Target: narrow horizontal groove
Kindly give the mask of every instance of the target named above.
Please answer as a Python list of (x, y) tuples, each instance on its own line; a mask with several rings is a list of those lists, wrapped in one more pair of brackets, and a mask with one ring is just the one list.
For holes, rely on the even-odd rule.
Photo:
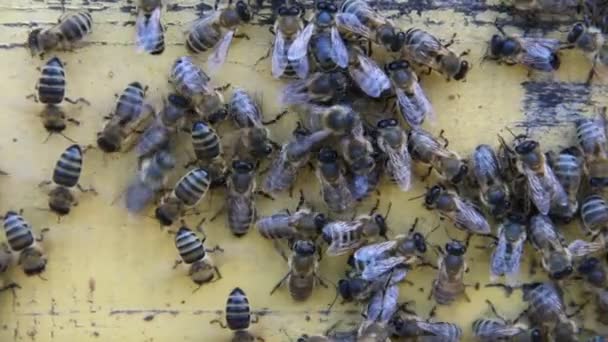
[[(57, 316), (88, 315), (107, 315), (111, 316), (128, 315), (157, 315), (161, 314), (198, 316), (203, 315), (216, 315), (224, 313), (223, 309), (207, 309), (189, 310), (155, 309), (152, 308), (148, 309), (123, 309), (101, 310), (83, 311), (85, 310), (72, 310), (63, 312), (55, 310), (40, 312), (13, 312), (12, 315), (17, 316), (34, 317)], [(305, 310), (252, 310), (252, 314), (264, 317), (266, 316), (301, 315), (316, 315), (327, 316), (327, 310), (315, 310), (311, 311)], [(348, 315), (359, 315), (361, 311), (355, 310), (332, 310), (329, 314)]]

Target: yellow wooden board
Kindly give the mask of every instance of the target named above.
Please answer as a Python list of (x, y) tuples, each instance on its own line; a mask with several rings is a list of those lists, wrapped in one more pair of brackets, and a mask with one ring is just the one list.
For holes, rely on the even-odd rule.
[[(0, 341), (228, 341), (230, 332), (208, 322), (221, 316), (228, 293), (237, 285), (245, 290), (254, 310), (263, 314), (251, 330), (269, 341), (289, 341), (305, 332), (319, 333), (340, 319), (343, 330), (354, 326), (360, 319), (358, 307), (338, 304), (329, 316), (322, 314), (335, 295), (333, 289), (318, 288), (308, 302), (294, 303), (285, 288), (270, 296), (269, 291), (286, 272), (286, 265), (269, 242), (262, 239), (254, 229), (242, 239), (232, 237), (222, 219), (205, 225), (209, 245), (219, 244), (225, 252), (214, 257), (224, 278), (199, 289), (190, 281), (184, 268), (171, 269), (178, 256), (173, 236), (162, 230), (152, 218), (129, 216), (120, 203), (113, 204), (135, 172), (136, 160), (132, 153), (104, 157), (97, 149), (86, 152), (81, 184), (95, 187), (100, 195), (80, 195), (78, 207), (58, 224), (56, 216), (40, 209), (47, 206), (47, 195), (36, 186), (49, 178), (59, 154), (71, 143), (57, 135), (43, 143), (46, 133), (37, 115), (43, 106), (25, 98), (32, 93), (43, 61), (32, 57), (23, 45), (32, 22), (48, 27), (61, 15), (61, 1), (44, 0), (0, 0), (0, 66), (2, 71), (0, 123), (0, 168), (11, 174), (0, 179), (0, 211), (23, 208), (25, 217), (39, 231), (45, 227), (51, 228), (43, 243), (50, 261), (43, 277), (26, 277), (16, 264), (2, 278), (17, 282), (22, 288), (0, 293)], [(561, 70), (555, 76), (556, 84), (530, 83), (526, 71), (518, 67), (499, 66), (491, 62), (480, 64), (489, 37), (497, 31), (492, 24), (497, 16), (507, 19), (498, 2), (454, 1), (456, 12), (445, 1), (431, 2), (428, 10), (407, 17), (398, 13), (403, 4), (385, 4), (401, 28), (420, 27), (448, 40), (456, 31), (455, 51), (469, 50), (473, 68), (465, 82), (446, 82), (440, 75), (424, 76), (422, 83), (439, 115), (436, 125), (426, 127), (435, 133), (444, 128), (452, 148), (466, 156), (479, 143), (497, 144), (496, 134), (506, 126), (538, 137), (548, 149), (574, 144), (572, 120), (574, 112), (589, 113), (594, 105), (606, 105), (605, 88), (597, 85), (590, 90), (583, 86), (590, 64), (576, 51), (564, 51)], [(67, 96), (88, 98), (92, 105), (64, 105), (68, 115), (80, 120), (81, 126), (69, 126), (64, 134), (84, 145), (95, 143), (95, 134), (103, 125), (102, 117), (112, 111), (116, 94), (134, 80), (150, 86), (148, 94), (158, 107), (170, 88), (167, 83), (168, 69), (176, 57), (186, 54), (182, 30), (196, 17), (198, 1), (184, 0), (162, 14), (167, 28), (167, 50), (160, 56), (135, 54), (133, 26), (122, 24), (134, 20), (126, 1), (65, 0), (65, 10), (91, 9), (95, 27), (86, 47), (76, 51), (56, 53), (67, 65)], [(254, 67), (254, 62), (267, 51), (272, 38), (266, 26), (248, 25), (242, 29), (253, 39), (234, 41), (227, 63), (215, 78), (217, 84), (230, 83), (261, 94), (267, 118), (281, 111), (276, 99), (284, 82), (272, 79), (268, 60)], [(518, 293), (507, 299), (499, 290), (482, 289), (469, 289), (470, 303), (463, 300), (437, 309), (437, 319), (459, 323), (469, 341), (471, 321), (489, 312), (484, 301), (490, 298), (505, 316), (515, 318), (524, 307)], [(421, 218), (421, 231), (427, 231), (440, 222), (436, 215), (423, 209), (421, 201), (407, 201), (425, 191), (425, 184), (418, 180), (410, 192), (402, 193), (395, 186), (382, 185), (381, 211), (392, 201), (389, 224), (392, 235), (407, 231), (416, 217)], [(415, 300), (415, 309), (425, 318), (433, 304), (426, 299), (435, 273), (430, 267), (412, 271), (407, 277), (414, 285), (401, 285), (401, 300)], [(472, 248), (466, 256), (471, 268), (465, 282), (487, 284), (489, 251)], [(343, 275), (345, 259), (325, 257), (321, 264), (321, 274), (335, 283)], [(274, 201), (258, 200), (259, 213), (264, 215), (295, 206), (298, 200), (284, 195)], [(320, 207), (316, 181), (311, 173), (303, 172), (295, 189), (303, 188), (308, 199)], [(281, 142), (287, 140), (296, 120), (292, 116), (271, 127), (274, 140)], [(199, 205), (204, 216), (210, 217), (223, 203), (222, 191), (215, 191)], [(545, 30), (528, 32), (564, 39), (567, 26), (545, 25)], [(588, 306), (581, 325), (608, 334), (608, 329), (595, 323), (592, 305)], [(532, 247), (526, 248), (522, 279), (527, 278)], [(430, 238), (437, 244), (447, 240), (441, 229)], [(567, 298), (581, 302), (576, 287), (568, 289)], [(375, 199), (362, 203), (357, 212), (368, 211)], [(179, 167), (170, 180), (172, 185), (182, 172)], [(421, 9), (420, 1), (412, 1), (412, 9)], [(507, 26), (507, 32), (522, 32), (517, 27)], [(473, 246), (485, 243), (482, 239), (473, 238)], [(183, 146), (187, 146), (187, 135), (180, 136)], [(451, 227), (447, 228), (456, 236), (463, 237)], [(193, 225), (199, 218), (188, 218)], [(569, 230), (579, 231), (576, 224)]]

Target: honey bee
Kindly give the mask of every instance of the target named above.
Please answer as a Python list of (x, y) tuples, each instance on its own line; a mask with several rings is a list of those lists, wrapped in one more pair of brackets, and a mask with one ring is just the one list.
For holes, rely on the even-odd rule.
[(232, 4), (232, 0), (230, 0), (227, 8), (221, 10), (217, 10), (217, 3), (214, 11), (194, 22), (187, 32), (186, 44), (190, 52), (195, 53), (201, 53), (211, 49), (213, 50), (207, 60), (208, 66), (211, 71), (216, 71), (225, 61), (233, 38), (238, 37), (236, 33), (237, 29), (244, 23), (248, 23), (252, 19), (252, 14), (250, 9), (246, 2), (242, 0), (238, 0), (233, 8)]
[(472, 324), (473, 335), (480, 341), (493, 341), (505, 339), (508, 339), (516, 341), (527, 341), (534, 342), (542, 340), (542, 332), (536, 328), (531, 329), (526, 325), (522, 323), (513, 323), (507, 320), (498, 314), (493, 304), (488, 300), (485, 301), (490, 307), (497, 319), (489, 318), (483, 318), (475, 320)]
[(157, 152), (151, 157), (145, 158), (141, 161), (137, 175), (134, 181), (128, 187), (126, 193), (126, 206), (129, 212), (135, 213), (140, 212), (149, 204), (153, 201), (156, 195), (163, 190), (167, 182), (168, 174), (174, 167), (176, 162), (174, 156), (168, 151), (162, 150)]
[(138, 3), (138, 10), (146, 14), (150, 14), (151, 13), (158, 8), (161, 8), (165, 0), (139, 0)]
[(338, 159), (338, 154), (336, 150), (328, 147), (324, 147), (318, 152), (316, 176), (321, 186), (321, 194), (325, 203), (332, 212), (343, 212), (351, 208), (354, 204), (354, 200), (351, 193), (346, 179), (343, 173), (343, 170)]
[[(337, 13), (338, 9), (335, 4), (330, 1), (322, 0), (317, 0), (315, 3), (315, 12), (314, 17), (297, 36), (289, 47), (287, 56), (290, 62), (301, 63), (302, 60), (308, 58), (309, 50), (319, 68), (324, 71), (329, 71), (338, 67), (347, 68), (349, 60), (348, 51), (338, 29), (337, 24), (354, 17), (354, 16), (348, 13)], [(367, 28), (361, 25), (356, 25), (356, 21), (349, 21), (354, 25), (349, 25), (349, 29), (355, 33), (365, 36), (369, 35)]]
[(605, 268), (598, 259), (594, 257), (590, 257), (582, 260), (578, 267), (577, 271), (582, 275), (585, 282), (585, 288), (594, 295), (597, 306), (597, 319), (604, 324), (608, 321), (605, 317), (605, 313), (608, 312), (608, 290), (605, 289), (608, 282), (606, 270)]
[(272, 56), (272, 76), (279, 79), (283, 76), (292, 78), (296, 76), (302, 79), (308, 75), (309, 69), (309, 63), (308, 58), (303, 58), (297, 61), (290, 61), (287, 54), (289, 49), (298, 35), (300, 34), (304, 27), (304, 23), (302, 18), (304, 10), (302, 6), (295, 4), (290, 6), (282, 5), (278, 10), (278, 16), (274, 25), (274, 32), (275, 36), (273, 45)]
[(467, 301), (471, 301), (465, 291), (466, 287), (463, 281), (464, 273), (468, 267), (464, 257), (467, 247), (459, 241), (454, 240), (445, 244), (445, 250), (446, 254), (439, 258), (438, 263), (438, 274), (432, 285), (431, 295), (439, 305), (444, 305), (449, 304), (460, 296), (464, 296)]
[(238, 159), (248, 161), (253, 163), (257, 166), (262, 161), (268, 158), (279, 145), (270, 139), (270, 132), (267, 127), (260, 125), (258, 126), (246, 127), (239, 130), (239, 136), (234, 145), (234, 150), (233, 159)]
[(226, 201), (228, 225), (233, 235), (240, 237), (244, 236), (249, 230), (255, 220), (256, 212), (255, 203), (253, 198), (256, 186), (254, 166), (251, 163), (237, 160), (232, 163), (231, 175), (228, 179), (227, 185), (228, 193), (226, 197)]
[(378, 183), (374, 177), (379, 175), (379, 168), (374, 157), (375, 153), (373, 146), (368, 137), (361, 134), (350, 134), (342, 137), (339, 144), (341, 155), (347, 166), (350, 174), (351, 182), (351, 192), (357, 200), (371, 192)]
[(458, 56), (448, 48), (454, 41), (444, 44), (438, 38), (427, 32), (416, 28), (411, 28), (404, 33), (399, 32), (397, 39), (401, 48), (402, 57), (407, 60), (427, 67), (431, 70), (434, 70), (444, 75), (448, 80), (452, 79), (461, 80), (465, 78), (470, 68), (469, 62), (461, 58), (468, 53), (465, 52)]
[(576, 11), (579, 1), (575, 0), (513, 0), (513, 5), (517, 10), (526, 11), (533, 11), (537, 12), (548, 13), (563, 14)]
[(584, 199), (581, 206), (581, 216), (583, 223), (584, 232), (589, 235), (590, 234), (595, 236), (608, 227), (608, 205), (602, 196), (597, 194), (592, 194)]
[(375, 212), (376, 208), (372, 209), (370, 213), (366, 215), (361, 215), (350, 221), (335, 221), (327, 223), (322, 230), (322, 238), (329, 246), (326, 253), (331, 256), (335, 256), (342, 255), (359, 248), (366, 243), (368, 239), (372, 240), (378, 237), (382, 237), (386, 239), (388, 228), (386, 222), (386, 218), (390, 212), (391, 205), (389, 205), (387, 212), (384, 216)]
[(287, 283), (291, 297), (296, 301), (304, 301), (310, 297), (317, 282), (324, 287), (327, 287), (319, 275), (319, 264), (317, 251), (314, 243), (307, 240), (298, 240), (293, 243), (292, 249), (293, 251), (289, 259), (281, 252), (282, 257), (288, 262), (289, 271), (270, 292), (271, 295), (283, 284)]
[(42, 241), (42, 237), (37, 241), (33, 234), (31, 225), (19, 214), (9, 210), (4, 217), (4, 226), (7, 242), (13, 252), (19, 253), (18, 261), (27, 275), (33, 275), (38, 274), (44, 271), (47, 263), (47, 258), (41, 245), (37, 242)]
[(350, 76), (364, 93), (373, 98), (378, 98), (382, 96), (388, 95), (388, 92), (391, 87), (391, 83), (388, 77), (375, 61), (366, 55), (361, 47), (354, 45), (349, 46), (349, 59), (348, 71)]
[(191, 57), (183, 56), (176, 59), (170, 71), (170, 81), (176, 89), (177, 93), (186, 98), (196, 110), (202, 119), (212, 124), (222, 121), (227, 117), (228, 111), (223, 96), (219, 90), (213, 88), (209, 77), (201, 68), (196, 65)]
[(363, 37), (380, 45), (385, 47), (387, 50), (395, 52), (399, 50), (400, 46), (400, 42), (393, 22), (381, 14), (376, 10), (365, 0), (345, 0), (340, 5), (339, 10), (339, 14), (336, 18), (338, 27), (343, 31), (357, 35), (361, 33), (366, 33)]
[(218, 268), (214, 264), (212, 259), (209, 253), (219, 250), (219, 252), (223, 250), (217, 246), (211, 250), (206, 250), (203, 244), (207, 238), (205, 236), (202, 241), (192, 230), (185, 226), (182, 226), (176, 234), (175, 240), (175, 244), (181, 257), (183, 263), (189, 265), (189, 269), (188, 274), (195, 283), (199, 285), (210, 282), (217, 274), (217, 280), (222, 278)]
[(145, 10), (142, 10), (138, 13), (135, 25), (136, 29), (136, 44), (138, 53), (144, 52), (154, 55), (160, 54), (165, 50), (164, 34), (164, 28), (161, 22), (161, 8), (160, 5), (147, 14)]
[(558, 39), (539, 38), (521, 37), (513, 35), (508, 36), (499, 28), (503, 36), (495, 34), (491, 38), (488, 58), (497, 60), (508, 65), (515, 65), (520, 64), (531, 70), (546, 72), (552, 72), (558, 70), (561, 62), (558, 53), (560, 47), (560, 43)]
[(430, 102), (424, 91), (420, 85), (418, 77), (406, 60), (395, 60), (385, 65), (385, 71), (389, 78), (392, 84), (394, 92), (397, 98), (397, 103), (400, 114), (408, 125), (413, 128), (419, 128), (427, 118), (434, 121), (434, 111)]
[(208, 170), (211, 180), (211, 187), (213, 187), (225, 184), (226, 179), (227, 167), (223, 155), (223, 151), (220, 138), (216, 131), (209, 125), (202, 121), (198, 121), (193, 124), (191, 135), (192, 145), (196, 157), (195, 161), (188, 164), (189, 166), (197, 163)]
[(472, 169), (475, 183), (479, 186), (479, 196), (483, 204), (488, 208), (492, 215), (498, 218), (502, 218), (511, 207), (509, 188), (503, 177), (503, 171), (494, 150), (488, 145), (480, 145), (475, 148), (472, 160)]
[(301, 335), (295, 342), (356, 342), (357, 338), (357, 330), (339, 331), (335, 330), (340, 322), (337, 322), (325, 331), (323, 335), (315, 335), (311, 336), (307, 334)]
[(608, 151), (606, 146), (608, 146), (608, 140), (605, 133), (606, 121), (605, 113), (600, 111), (600, 115), (593, 118), (579, 118), (575, 123), (578, 144), (582, 151), (585, 161), (585, 173), (589, 179), (589, 183), (593, 188), (608, 186)]
[(143, 133), (140, 137), (135, 148), (137, 156), (140, 158), (150, 155), (162, 149), (166, 149), (171, 147), (171, 142), (183, 120), (186, 115), (189, 108), (187, 100), (182, 96), (174, 94), (170, 94), (164, 102), (162, 111), (156, 115), (154, 120)]
[(76, 186), (81, 192), (94, 191), (94, 189), (84, 189), (78, 184), (83, 164), (83, 149), (78, 145), (75, 144), (68, 147), (60, 156), (54, 168), (53, 172), (52, 181), (44, 181), (38, 186), (41, 187), (53, 183), (54, 187), (49, 193), (49, 209), (61, 216), (68, 215), (72, 207), (77, 204), (76, 197), (72, 194), (71, 189)]
[(408, 149), (408, 138), (404, 130), (400, 126), (396, 119), (382, 119), (377, 124), (378, 132), (377, 141), (379, 148), (385, 153), (388, 158), (386, 168), (395, 182), (396, 182), (402, 191), (408, 191), (411, 185), (411, 158)]
[(252, 342), (256, 340), (264, 341), (264, 339), (257, 337), (257, 338), (247, 331), (251, 323), (257, 322), (257, 316), (255, 321), (251, 316), (251, 311), (248, 299), (244, 291), (238, 287), (236, 287), (229, 294), (226, 305), (226, 326), (219, 320), (213, 320), (209, 323), (218, 323), (223, 328), (228, 328), (234, 332), (234, 335), (232, 339), (233, 342)]
[(425, 320), (406, 308), (402, 305), (399, 312), (394, 315), (389, 323), (389, 328), (393, 337), (405, 338), (406, 340), (419, 341), (433, 341), (456, 342), (461, 341), (462, 330), (459, 326), (453, 323)]
[(539, 212), (544, 215), (547, 215), (552, 207), (569, 209), (569, 199), (567, 194), (555, 175), (554, 171), (548, 164), (546, 157), (541, 151), (539, 143), (533, 140), (525, 140), (517, 144), (515, 148), (518, 158), (517, 166), (521, 174), (525, 175), (528, 187), (528, 193)]
[(146, 129), (151, 123), (154, 110), (151, 106), (145, 103), (145, 88), (138, 82), (132, 82), (127, 86), (119, 97), (115, 106), (114, 112), (110, 115), (109, 120), (104, 126), (101, 132), (97, 132), (97, 144), (100, 149), (107, 153), (112, 153), (131, 146), (134, 142), (135, 133)]
[(555, 324), (559, 322), (567, 322), (569, 319), (566, 314), (562, 291), (558, 288), (556, 284), (552, 282), (535, 282), (537, 283), (524, 284), (522, 288), (523, 292), (523, 300), (528, 303), (527, 315), (532, 323), (537, 324), (541, 326)]
[[(567, 222), (572, 219), (578, 208), (578, 202), (577, 197), (583, 175), (583, 159), (579, 149), (575, 147), (563, 149), (556, 157), (550, 153), (548, 161), (554, 172), (557, 179), (565, 190), (569, 200), (568, 210), (551, 210), (551, 214), (556, 216)], [(560, 209), (564, 208), (556, 208)]]
[(229, 104), (229, 115), (235, 123), (237, 127), (242, 128), (254, 126), (263, 126), (263, 114), (261, 109), (256, 100), (243, 89), (238, 88), (235, 89)]
[(588, 73), (587, 84), (591, 84), (594, 76), (598, 75), (601, 79), (605, 79), (608, 74), (608, 47), (601, 29), (593, 26), (587, 26), (582, 23), (576, 23), (570, 31), (567, 38), (569, 43), (582, 51), (592, 63), (592, 67)]
[(486, 235), (491, 234), (491, 227), (481, 212), (475, 208), (473, 204), (463, 199), (456, 193), (450, 190), (446, 190), (442, 185), (435, 185), (426, 192), (425, 199), (425, 206), (429, 209), (435, 209), (439, 211), (440, 215), (445, 216), (453, 222), (456, 228), (466, 231), (473, 234)]
[(585, 22), (601, 29), (604, 34), (608, 31), (608, 11), (606, 11), (606, 2), (603, 0), (583, 0), (582, 3), (583, 15)]
[(365, 318), (359, 327), (358, 332), (357, 341), (373, 342), (378, 341), (390, 341), (389, 336), (389, 331), (388, 327), (391, 319), (396, 312), (398, 308), (399, 287), (396, 285), (392, 285), (374, 293), (365, 311)]
[(384, 287), (398, 284), (404, 280), (407, 274), (407, 268), (400, 265), (372, 280), (365, 280), (362, 275), (351, 275), (338, 281), (338, 292), (345, 301), (350, 301), (365, 302), (375, 293), (382, 290)]
[(177, 182), (172, 192), (162, 198), (160, 205), (156, 209), (155, 216), (163, 226), (169, 226), (173, 224), (174, 220), (183, 215), (186, 209), (195, 207), (202, 199), (206, 194), (210, 185), (210, 177), (207, 170), (200, 168), (195, 168), (190, 171)]
[(46, 29), (39, 28), (32, 31), (28, 37), (27, 44), (31, 52), (32, 56), (50, 51), (54, 49), (71, 50), (84, 38), (92, 32), (92, 27), (93, 21), (90, 13), (86, 12), (77, 12), (75, 13), (65, 13), (59, 19), (57, 24), (50, 28)]
[(498, 240), (496, 247), (492, 254), (490, 264), (490, 282), (496, 282), (497, 278), (504, 275), (506, 278), (507, 285), (512, 286), (518, 285), (521, 260), (523, 253), (524, 246), (527, 237), (526, 232), (526, 223), (523, 217), (516, 217), (512, 215), (508, 218), (498, 227)]
[(280, 102), (285, 105), (302, 105), (310, 103), (315, 104), (331, 104), (339, 101), (344, 98), (351, 83), (344, 72), (340, 71), (331, 71), (329, 72), (320, 72), (312, 74), (307, 78), (290, 82), (283, 90), (281, 95)]
[(443, 145), (433, 136), (428, 132), (421, 129), (413, 129), (409, 132), (408, 141), (408, 148), (413, 160), (430, 166), (430, 170), (433, 169), (444, 179), (454, 184), (460, 183), (466, 176), (468, 172), (468, 166), (465, 160), (460, 157), (457, 153), (449, 150)]
[(310, 134), (303, 132), (299, 129), (295, 129), (293, 138), (282, 146), (278, 156), (274, 159), (270, 167), (268, 174), (263, 182), (262, 189), (265, 193), (272, 194), (285, 190), (293, 186), (299, 170), (308, 163), (312, 149), (318, 144), (327, 138), (332, 133), (327, 130), (318, 131)]

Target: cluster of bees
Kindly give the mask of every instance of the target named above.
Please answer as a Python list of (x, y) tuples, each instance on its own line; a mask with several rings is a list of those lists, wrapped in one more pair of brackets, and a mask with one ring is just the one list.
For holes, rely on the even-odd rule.
[[(67, 215), (78, 202), (73, 188), (88, 192), (79, 183), (85, 151), (93, 147), (107, 153), (134, 151), (138, 158), (138, 171), (125, 192), (125, 208), (131, 213), (139, 213), (156, 204), (155, 217), (163, 227), (180, 223), (174, 243), (193, 281), (200, 285), (222, 277), (209, 254), (222, 248), (206, 249), (203, 240), (182, 219), (193, 212), (211, 188), (226, 188), (226, 224), (234, 235), (242, 238), (254, 225), (262, 237), (272, 240), (290, 269), (270, 293), (285, 285), (294, 301), (308, 300), (316, 285), (328, 286), (318, 270), (321, 255), (349, 255), (346, 276), (337, 283), (338, 296), (364, 305), (364, 317), (357, 329), (313, 336), (303, 335), (297, 341), (387, 341), (394, 337), (420, 341), (459, 341), (463, 332), (458, 325), (423, 318), (398, 302), (399, 286), (413, 268), (430, 267), (437, 270), (430, 297), (443, 306), (467, 295), (464, 275), (468, 267), (465, 259), (470, 237), (476, 234), (492, 240), (490, 282), (510, 290), (521, 289), (528, 308), (523, 314), (529, 323), (503, 319), (489, 301), (496, 318), (481, 318), (472, 324), (474, 335), (481, 341), (577, 341), (578, 328), (565, 306), (560, 284), (578, 273), (594, 297), (601, 318), (608, 313), (607, 270), (594, 255), (605, 251), (608, 205), (601, 192), (608, 184), (608, 143), (605, 112), (576, 121), (577, 144), (561, 151), (544, 153), (538, 141), (514, 135), (511, 144), (501, 137), (498, 151), (487, 145), (479, 145), (468, 160), (448, 148), (443, 132), (437, 137), (421, 128), (435, 113), (419, 82), (418, 71), (438, 72), (448, 80), (464, 80), (472, 67), (464, 56), (450, 49), (450, 44), (417, 27), (403, 31), (364, 0), (317, 0), (309, 17), (303, 4), (287, 0), (275, 9), (274, 43), (268, 54), (274, 78), (293, 79), (284, 89), (281, 102), (300, 117), (292, 138), (282, 144), (273, 141), (268, 126), (280, 120), (287, 111), (266, 122), (257, 100), (244, 89), (235, 88), (228, 102), (222, 94), (230, 87), (217, 87), (192, 56), (179, 57), (170, 68), (169, 80), (174, 89), (158, 112), (146, 98), (146, 87), (137, 81), (127, 85), (97, 136), (97, 147), (74, 144), (61, 153), (49, 182), (49, 209), (59, 215)], [(559, 48), (576, 47), (587, 54), (593, 65), (588, 81), (608, 67), (608, 44), (603, 36), (608, 29), (608, 5), (599, 0), (573, 1), (516, 1), (513, 8), (529, 13), (584, 10), (585, 22), (574, 25), (563, 43), (558, 40), (499, 34), (492, 36), (486, 57), (509, 65), (520, 64), (533, 71), (552, 72), (560, 66)], [(388, 237), (387, 214), (377, 213), (378, 204), (369, 213), (346, 219), (338, 218), (354, 211), (357, 203), (375, 193), (383, 173), (403, 191), (411, 189), (413, 164), (426, 165), (440, 181), (424, 194), (424, 204), (468, 234), (466, 241), (452, 239), (443, 248), (433, 244), (414, 225), (407, 234)], [(214, 72), (225, 62), (233, 38), (248, 37), (236, 31), (257, 13), (246, 2), (239, 0), (196, 19), (186, 34), (186, 46), (192, 55), (209, 52), (207, 68)], [(0, 272), (7, 269), (14, 253), (19, 253), (19, 262), (26, 274), (42, 273), (48, 261), (30, 226), (20, 213), (9, 211), (3, 218), (8, 243), (0, 251)], [(62, 101), (75, 102), (65, 97), (65, 67), (59, 58), (53, 57), (42, 67), (35, 99), (44, 105), (41, 115), (48, 133), (63, 134), (67, 122), (79, 123), (63, 114)], [(32, 31), (27, 40), (33, 55), (77, 48), (92, 31), (93, 19), (88, 12), (65, 14), (54, 27)], [(303, 194), (295, 211), (284, 210), (265, 217), (256, 213), (255, 198), (293, 190), (296, 179), (306, 166), (314, 168), (327, 213), (306, 203)], [(135, 24), (137, 50), (158, 55), (165, 50), (161, 0), (140, 0)], [(258, 339), (246, 331), (253, 319), (247, 297), (239, 287), (228, 295), (225, 326), (235, 331), (234, 342)], [(520, 284), (518, 274), (526, 240), (533, 245), (551, 281)], [(188, 131), (194, 157), (170, 192), (165, 192), (168, 177), (176, 168), (175, 153), (181, 131)], [(567, 242), (555, 224), (574, 220), (579, 214), (589, 239)], [(229, 118), (239, 133), (229, 154), (216, 127)], [(392, 58), (381, 67), (372, 57), (372, 44)], [(431, 247), (440, 256), (434, 264), (427, 255)], [(286, 254), (278, 241), (285, 241), (291, 252)], [(500, 223), (494, 233), (488, 217)], [(265, 173), (259, 190), (255, 178)], [(203, 234), (203, 221), (195, 229)], [(266, 172), (259, 171), (269, 158)], [(604, 341), (598, 335), (589, 341)]]

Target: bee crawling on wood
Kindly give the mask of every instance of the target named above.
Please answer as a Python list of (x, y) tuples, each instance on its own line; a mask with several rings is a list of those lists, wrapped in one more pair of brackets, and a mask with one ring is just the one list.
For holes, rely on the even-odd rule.
[(257, 340), (264, 342), (263, 338), (253, 336), (248, 330), (251, 323), (258, 323), (258, 317), (256, 316), (254, 320), (252, 317), (249, 301), (244, 291), (240, 288), (236, 287), (229, 294), (226, 304), (226, 326), (218, 319), (213, 320), (209, 323), (217, 323), (223, 328), (228, 328), (234, 332), (232, 342), (252, 342)]
[(27, 44), (33, 56), (37, 54), (41, 55), (46, 52), (56, 49), (67, 50), (73, 50), (87, 36), (92, 32), (92, 27), (93, 23), (91, 14), (87, 12), (78, 12), (74, 13), (64, 13), (59, 19), (57, 24), (50, 28), (46, 29), (36, 28), (28, 36)]
[(542, 333), (540, 329), (536, 328), (530, 328), (526, 325), (522, 323), (512, 322), (499, 315), (494, 306), (488, 299), (486, 302), (497, 319), (489, 318), (482, 318), (475, 320), (472, 324), (473, 333), (478, 341), (487, 341), (487, 342), (505, 339), (508, 339), (516, 341), (524, 341), (537, 342), (542, 341)]
[[(204, 244), (206, 237), (205, 235), (202, 240), (182, 222), (182, 226), (177, 232), (175, 238), (175, 245), (182, 259), (175, 262), (174, 269), (182, 262), (189, 266), (188, 274), (193, 281), (199, 285), (210, 282), (217, 276), (218, 280), (222, 278), (218, 268), (215, 265), (209, 253), (219, 251), (224, 252), (218, 245), (212, 249), (205, 249)], [(202, 225), (204, 221), (198, 224), (197, 230), (202, 231)]]
[(136, 44), (138, 52), (145, 52), (154, 55), (160, 54), (165, 50), (164, 33), (165, 30), (161, 22), (162, 0), (140, 0), (137, 17), (135, 25), (136, 29)]
[[(13, 211), (8, 211), (4, 216), (4, 228), (8, 245), (12, 251), (18, 254), (18, 262), (22, 267), (24, 272), (28, 275), (33, 275), (41, 273), (45, 270), (47, 263), (47, 257), (40, 243), (43, 241), (44, 233), (48, 228), (43, 229), (40, 238), (35, 238), (32, 227), (21, 215)], [(7, 264), (4, 269), (9, 266)]]

